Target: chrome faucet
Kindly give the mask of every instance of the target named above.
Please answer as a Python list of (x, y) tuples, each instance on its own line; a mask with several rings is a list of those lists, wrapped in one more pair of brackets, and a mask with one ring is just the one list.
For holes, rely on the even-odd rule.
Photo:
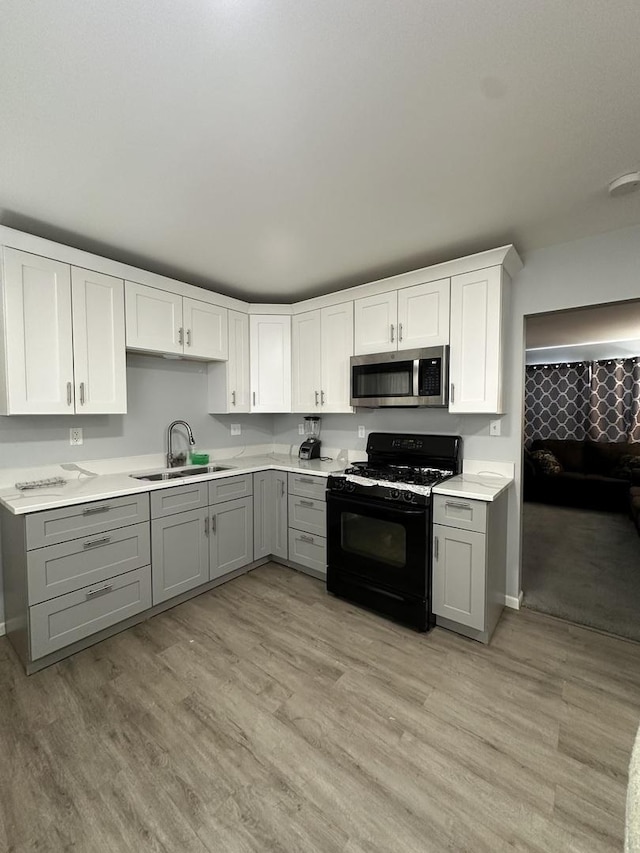
[(195, 441), (191, 427), (185, 420), (175, 420), (169, 425), (167, 433), (167, 454), (166, 459), (168, 468), (177, 467), (187, 463), (186, 454), (174, 454), (172, 448), (172, 433), (174, 428), (178, 425), (182, 425), (186, 428), (190, 447), (195, 446)]

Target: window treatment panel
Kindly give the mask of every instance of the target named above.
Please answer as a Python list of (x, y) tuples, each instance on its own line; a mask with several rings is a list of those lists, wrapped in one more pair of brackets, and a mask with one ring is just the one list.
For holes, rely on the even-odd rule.
[(587, 436), (590, 392), (589, 387), (589, 365), (584, 363), (543, 366), (526, 367), (525, 392), (525, 446), (529, 446), (534, 439), (567, 439), (584, 440)]

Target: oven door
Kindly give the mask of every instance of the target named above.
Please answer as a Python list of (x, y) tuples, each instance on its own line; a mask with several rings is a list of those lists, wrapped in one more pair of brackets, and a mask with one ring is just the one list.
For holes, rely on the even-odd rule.
[(430, 556), (428, 529), (429, 525), (429, 507), (410, 507), (358, 497), (339, 495), (330, 492), (327, 496), (327, 554), (328, 570), (333, 576), (343, 573), (366, 583), (423, 599), (427, 593)]

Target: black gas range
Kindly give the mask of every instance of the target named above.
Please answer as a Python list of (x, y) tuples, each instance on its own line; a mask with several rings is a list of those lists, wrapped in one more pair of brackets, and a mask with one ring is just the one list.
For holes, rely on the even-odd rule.
[(458, 436), (370, 433), (367, 444), (367, 462), (358, 463), (341, 474), (329, 475), (327, 487), (327, 588), (331, 592), (422, 631), (434, 624), (431, 609), (431, 490), (435, 485), (460, 472), (462, 439)]

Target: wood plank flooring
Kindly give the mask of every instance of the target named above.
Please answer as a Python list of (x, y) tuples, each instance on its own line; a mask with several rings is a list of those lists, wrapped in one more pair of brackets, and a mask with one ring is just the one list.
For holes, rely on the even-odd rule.
[(0, 851), (153, 851), (211, 853), (290, 851), (297, 853), (426, 853), (433, 851), (564, 851), (619, 851), (622, 846), (627, 765), (640, 714), (640, 646), (529, 612), (506, 612), (489, 648), (441, 629), (420, 636), (327, 595), (321, 582), (270, 564), (150, 620), (27, 679), (5, 637), (0, 642)]

